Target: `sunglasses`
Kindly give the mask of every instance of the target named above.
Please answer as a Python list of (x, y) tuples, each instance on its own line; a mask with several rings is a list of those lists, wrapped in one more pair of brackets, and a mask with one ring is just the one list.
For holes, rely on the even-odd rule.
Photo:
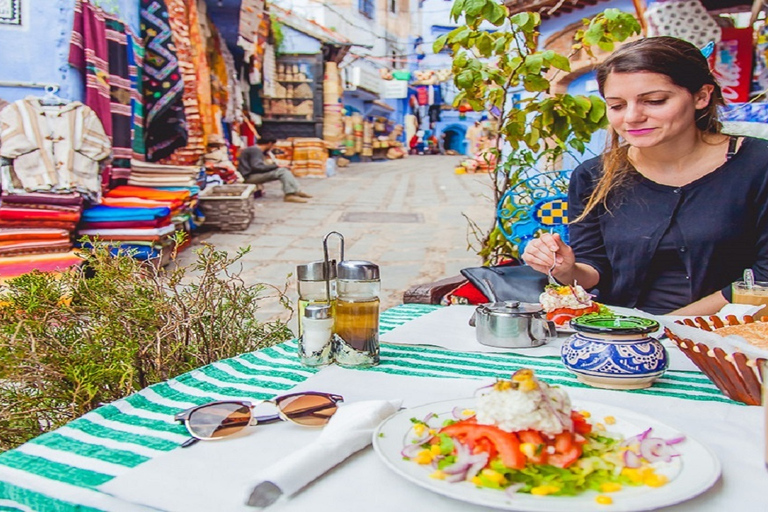
[(257, 405), (247, 401), (216, 401), (191, 408), (175, 415), (175, 420), (184, 423), (192, 438), (183, 443), (181, 447), (188, 447), (200, 440), (214, 440), (223, 438), (241, 431), (251, 425), (272, 423), (280, 421), (290, 421), (302, 426), (319, 427), (326, 425), (337, 410), (337, 404), (343, 401), (343, 397), (335, 394), (316, 392), (301, 392), (281, 396), (260, 403), (271, 403), (277, 407), (278, 414), (266, 416), (253, 416), (253, 408)]

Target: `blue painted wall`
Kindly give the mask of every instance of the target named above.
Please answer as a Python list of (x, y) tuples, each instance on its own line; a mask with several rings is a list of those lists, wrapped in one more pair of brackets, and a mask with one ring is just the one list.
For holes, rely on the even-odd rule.
[(321, 42), (284, 24), (283, 29), (284, 39), (280, 49), (282, 54), (316, 54), (321, 52)]
[[(22, 3), (22, 25), (18, 27), (0, 24), (0, 46), (2, 53), (0, 59), (0, 81), (47, 82), (61, 85), (60, 96), (72, 100), (80, 100), (83, 96), (83, 84), (79, 73), (68, 66), (69, 42), (71, 35), (75, 0), (27, 0)], [(100, 4), (106, 11), (117, 14), (119, 18), (129, 24), (136, 34), (139, 30), (137, 0), (94, 0), (94, 4)], [(30, 95), (42, 95), (42, 89), (0, 87), (0, 97), (8, 101), (14, 101)]]

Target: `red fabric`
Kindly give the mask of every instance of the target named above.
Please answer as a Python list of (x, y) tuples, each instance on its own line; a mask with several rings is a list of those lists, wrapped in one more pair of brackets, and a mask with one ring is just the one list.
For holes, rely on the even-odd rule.
[(417, 101), (420, 106), (424, 106), (428, 105), (428, 91), (426, 86), (418, 86), (417, 89)]
[(56, 210), (52, 210), (17, 208), (0, 207), (0, 220), (9, 221), (24, 221), (28, 222), (49, 220), (59, 222), (77, 222), (80, 217), (80, 212), (67, 212)]
[(466, 299), (471, 304), (481, 304), (488, 303), (489, 299), (484, 296), (482, 292), (474, 286), (471, 282), (467, 281), (466, 283), (460, 286), (451, 292), (451, 295)]

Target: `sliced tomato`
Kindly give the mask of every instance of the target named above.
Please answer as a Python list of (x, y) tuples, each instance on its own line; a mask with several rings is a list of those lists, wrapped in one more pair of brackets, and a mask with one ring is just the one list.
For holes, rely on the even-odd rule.
[(574, 432), (583, 435), (590, 433), (592, 430), (592, 426), (583, 415), (576, 411), (571, 411), (571, 417), (573, 424)]
[(492, 443), (499, 455), (503, 464), (511, 468), (522, 469), (525, 465), (526, 458), (520, 450), (520, 442), (516, 434), (504, 431), (494, 426), (463, 422), (458, 422), (442, 428), (440, 432), (452, 437), (456, 437), (461, 441), (465, 441), (471, 446), (481, 446), (481, 440), (484, 439)]
[(593, 302), (590, 306), (583, 308), (557, 308), (547, 313), (547, 319), (556, 323), (557, 325), (561, 325), (575, 317), (581, 316), (586, 314), (599, 312), (600, 307), (598, 303)]
[(560, 433), (555, 436), (555, 444), (554, 444), (556, 452), (562, 454), (566, 453), (570, 451), (574, 445), (573, 437), (571, 433), (567, 431)]
[(568, 451), (564, 453), (560, 453), (550, 454), (548, 458), (548, 463), (559, 468), (566, 468), (578, 460), (582, 453), (582, 449), (580, 445), (574, 443)]

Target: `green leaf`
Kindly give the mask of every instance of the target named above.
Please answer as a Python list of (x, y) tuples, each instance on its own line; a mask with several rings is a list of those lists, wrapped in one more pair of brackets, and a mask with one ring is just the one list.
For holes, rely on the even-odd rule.
[(618, 9), (612, 8), (607, 8), (603, 13), (606, 19), (613, 21), (617, 20), (622, 12)]
[(464, 70), (456, 76), (456, 85), (463, 89), (469, 89), (473, 86), (474, 82), (474, 75), (473, 71), (469, 70)]
[(461, 16), (464, 9), (465, 0), (455, 0), (451, 9), (450, 16), (453, 21), (458, 21)]
[(536, 74), (540, 73), (543, 66), (543, 60), (542, 55), (538, 54), (533, 54), (526, 57), (524, 66), (527, 72), (532, 74)]
[(487, 0), (466, 0), (465, 5), (465, 12), (468, 17), (475, 17), (480, 14), (483, 10), (485, 6)]
[(540, 92), (548, 90), (550, 84), (548, 80), (539, 75), (533, 74), (527, 74), (523, 80), (523, 84), (526, 90), (530, 92)]
[(606, 105), (604, 101), (599, 97), (595, 95), (591, 95), (590, 98), (592, 106), (589, 113), (589, 118), (592, 122), (597, 123), (601, 121), (604, 117), (606, 113)]
[(559, 54), (555, 54), (550, 60), (550, 64), (555, 68), (559, 69), (563, 71), (570, 72), (571, 70), (569, 59), (564, 56)]
[(614, 43), (613, 42), (601, 40), (597, 44), (598, 47), (602, 50), (606, 52), (610, 52), (613, 51), (614, 47)]
[(494, 2), (492, 4), (492, 11), (487, 18), (493, 25), (498, 26), (502, 25), (506, 19), (507, 13), (507, 9), (501, 5)]
[(434, 53), (438, 53), (443, 50), (443, 49), (446, 45), (447, 38), (448, 38), (447, 34), (445, 34), (437, 38), (433, 44), (433, 49)]
[(526, 30), (528, 26), (531, 21), (531, 15), (527, 12), (520, 12), (511, 17), (510, 21), (515, 25), (519, 26), (521, 29)]
[(578, 107), (579, 113), (580, 115), (584, 115), (590, 110), (591, 106), (591, 101), (587, 97), (579, 95), (573, 97), (575, 103)]
[(584, 37), (584, 41), (586, 44), (593, 45), (597, 44), (602, 38), (602, 33), (599, 26), (594, 25), (589, 27), (589, 29), (585, 32)]

